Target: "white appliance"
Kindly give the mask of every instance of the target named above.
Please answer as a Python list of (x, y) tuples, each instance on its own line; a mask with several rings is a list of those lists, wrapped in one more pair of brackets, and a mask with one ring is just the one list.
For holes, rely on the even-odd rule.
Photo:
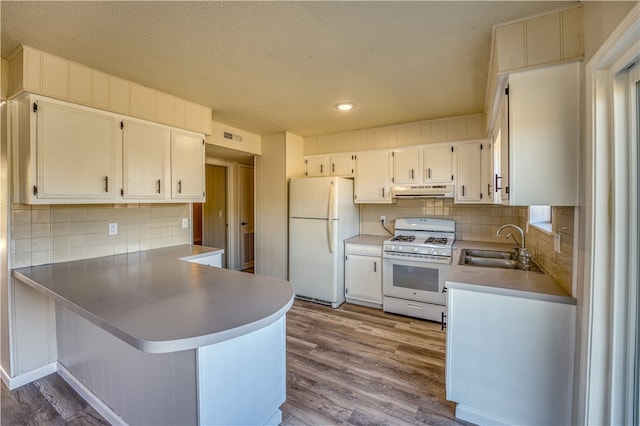
[(455, 221), (449, 220), (426, 218), (404, 218), (395, 220), (395, 235), (383, 243), (383, 311), (412, 316), (435, 321), (441, 321), (444, 327), (446, 312), (445, 280), (451, 264), (452, 246), (455, 239)]
[(316, 177), (314, 178), (291, 178), (289, 185), (289, 279), (298, 298), (330, 305), (335, 308), (345, 301), (344, 266), (344, 240), (359, 234), (359, 208), (353, 202), (353, 180), (339, 177)]

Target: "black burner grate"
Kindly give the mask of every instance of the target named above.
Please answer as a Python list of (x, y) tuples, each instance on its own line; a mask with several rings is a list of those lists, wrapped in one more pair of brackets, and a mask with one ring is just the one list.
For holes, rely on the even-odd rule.
[(426, 245), (427, 244), (447, 245), (447, 238), (441, 237), (430, 237), (425, 240)]
[(415, 240), (415, 236), (411, 235), (399, 235), (392, 238), (391, 241), (406, 242), (412, 242)]

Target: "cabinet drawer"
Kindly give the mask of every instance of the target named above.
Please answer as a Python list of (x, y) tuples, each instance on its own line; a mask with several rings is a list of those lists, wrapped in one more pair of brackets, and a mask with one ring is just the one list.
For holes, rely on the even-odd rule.
[(438, 305), (427, 303), (407, 300), (384, 296), (383, 299), (383, 311), (388, 312), (425, 319), (437, 322), (441, 322), (443, 318), (443, 314), (447, 316), (447, 307), (443, 305)]

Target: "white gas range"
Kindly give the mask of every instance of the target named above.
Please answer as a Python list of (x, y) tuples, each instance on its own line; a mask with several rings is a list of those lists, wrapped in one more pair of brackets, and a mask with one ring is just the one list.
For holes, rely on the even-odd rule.
[(443, 293), (445, 281), (451, 263), (452, 247), (455, 237), (455, 222), (450, 220), (427, 218), (403, 218), (395, 220), (395, 235), (383, 243), (383, 307), (384, 311), (444, 322), (446, 315), (446, 294)]

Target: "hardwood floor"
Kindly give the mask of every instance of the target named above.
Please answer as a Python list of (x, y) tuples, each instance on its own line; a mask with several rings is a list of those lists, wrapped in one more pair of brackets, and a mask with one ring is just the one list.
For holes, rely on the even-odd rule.
[(287, 316), (287, 401), (282, 405), (283, 425), (329, 425), (340, 424), (363, 425), (381, 424), (388, 425), (468, 425), (469, 423), (453, 418), (454, 404), (445, 400), (445, 336), (440, 324), (386, 313), (378, 310), (345, 303), (336, 309), (297, 300)]
[(21, 387), (10, 392), (2, 382), (0, 409), (0, 425), (5, 426), (26, 425), (33, 426), (66, 425), (73, 426), (96, 425), (108, 425), (109, 423), (104, 419), (90, 406), (57, 374), (53, 374)]
[[(282, 405), (283, 426), (322, 425), (470, 425), (453, 417), (454, 404), (446, 401), (444, 380), (445, 348), (445, 333), (440, 330), (440, 324), (386, 313), (379, 310), (346, 303), (337, 309), (297, 300), (287, 316), (287, 401)], [(97, 413), (58, 376), (54, 374), (10, 392), (2, 383), (1, 425), (99, 425), (108, 423)]]

